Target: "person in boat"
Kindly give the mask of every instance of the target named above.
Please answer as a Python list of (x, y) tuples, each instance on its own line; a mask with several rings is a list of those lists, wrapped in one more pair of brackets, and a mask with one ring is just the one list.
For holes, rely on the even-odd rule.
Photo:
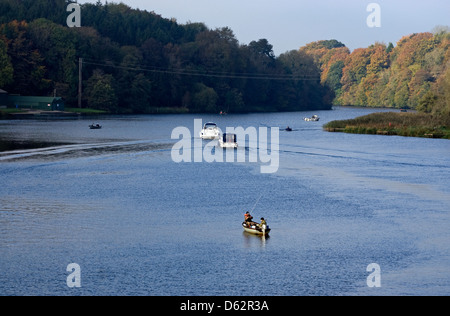
[(264, 225), (265, 225), (267, 229), (267, 223), (265, 219), (263, 218), (261, 218), (261, 222), (259, 226), (260, 226), (261, 229)]
[(249, 212), (247, 211), (244, 216), (246, 224), (247, 223), (251, 223), (253, 218)]

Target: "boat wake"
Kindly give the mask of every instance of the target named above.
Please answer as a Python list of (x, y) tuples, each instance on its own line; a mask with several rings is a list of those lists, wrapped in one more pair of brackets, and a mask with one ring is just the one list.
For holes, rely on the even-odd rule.
[(280, 148), (280, 153), (282, 153), (296, 157), (303, 156), (319, 157), (338, 160), (352, 160), (360, 162), (365, 162), (365, 164), (379, 164), (385, 166), (391, 165), (392, 166), (432, 167), (446, 169), (450, 169), (448, 165), (444, 163), (440, 164), (429, 164), (424, 160), (408, 156), (383, 153), (381, 154), (374, 152), (369, 152), (354, 150), (339, 149), (333, 148), (324, 148), (317, 146), (309, 146), (293, 144), (283, 144)]
[(126, 154), (131, 153), (164, 151), (169, 150), (174, 144), (144, 141), (127, 141), (125, 142), (114, 142), (87, 144), (76, 144), (53, 146), (44, 148), (26, 149), (0, 152), (0, 162), (9, 162), (33, 160), (57, 160), (87, 157), (92, 156), (109, 155)]

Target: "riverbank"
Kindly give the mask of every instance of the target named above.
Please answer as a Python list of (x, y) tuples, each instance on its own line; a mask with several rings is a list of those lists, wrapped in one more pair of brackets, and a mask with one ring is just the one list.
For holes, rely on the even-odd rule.
[(0, 109), (0, 119), (22, 119), (57, 118), (76, 118), (80, 116), (92, 116), (108, 114), (109, 112), (99, 110), (82, 108), (68, 108), (64, 111), (48, 111), (28, 109), (10, 109)]
[(67, 111), (52, 111), (30, 110), (13, 110), (10, 109), (6, 110), (0, 110), (0, 119), (36, 119), (67, 118), (75, 118), (81, 115), (80, 113), (71, 112)]
[[(7, 109), (0, 109), (0, 119), (24, 119), (47, 118), (60, 118), (65, 117), (70, 118), (84, 116), (91, 116), (108, 115), (113, 113), (107, 111), (88, 108), (66, 108), (65, 111), (46, 111), (27, 109), (13, 109), (9, 108)], [(189, 113), (189, 109), (181, 107), (176, 108), (164, 107), (153, 107), (147, 109), (147, 112), (141, 114), (184, 114)], [(137, 113), (117, 113), (124, 115), (131, 114), (135, 114)]]
[(332, 121), (323, 126), (325, 131), (332, 132), (340, 132), (362, 134), (393, 135), (412, 137), (443, 138), (450, 139), (450, 126), (447, 120), (441, 117), (424, 113), (407, 113), (384, 112), (380, 113), (374, 113), (348, 120)]

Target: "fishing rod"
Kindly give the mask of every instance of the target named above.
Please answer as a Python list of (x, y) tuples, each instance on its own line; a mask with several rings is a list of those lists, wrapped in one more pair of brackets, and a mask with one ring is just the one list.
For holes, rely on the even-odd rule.
[(250, 214), (251, 213), (252, 213), (256, 207), (263, 195), (262, 193), (256, 202), (251, 210)]

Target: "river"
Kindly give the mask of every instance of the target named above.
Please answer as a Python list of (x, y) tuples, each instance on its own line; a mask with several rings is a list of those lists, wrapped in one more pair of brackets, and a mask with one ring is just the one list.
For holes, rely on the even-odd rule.
[[(45, 295), (256, 296), (346, 295), (450, 295), (450, 144), (449, 140), (329, 133), (322, 130), (322, 125), (331, 120), (352, 118), (373, 112), (387, 110), (337, 107), (334, 111), (232, 115), (170, 115), (108, 116), (95, 118), (104, 127), (98, 131), (88, 129), (93, 119), (0, 121), (0, 295)], [(173, 147), (179, 140), (170, 136), (178, 126), (192, 131), (192, 151), (199, 145), (194, 129), (196, 119), (215, 122), (221, 127), (280, 127), (277, 172), (261, 173), (263, 161), (173, 162)], [(268, 238), (244, 234), (241, 224), (245, 211), (251, 211), (256, 220), (265, 216), (272, 230)], [(249, 157), (254, 149), (249, 142), (238, 149)], [(303, 116), (320, 115), (320, 122), (304, 122)], [(291, 133), (282, 130), (288, 125), (294, 129)], [(200, 141), (201, 150), (210, 141)], [(379, 270), (366, 269), (373, 263)], [(67, 269), (74, 262), (79, 269)], [(75, 287), (70, 280), (80, 281)]]

